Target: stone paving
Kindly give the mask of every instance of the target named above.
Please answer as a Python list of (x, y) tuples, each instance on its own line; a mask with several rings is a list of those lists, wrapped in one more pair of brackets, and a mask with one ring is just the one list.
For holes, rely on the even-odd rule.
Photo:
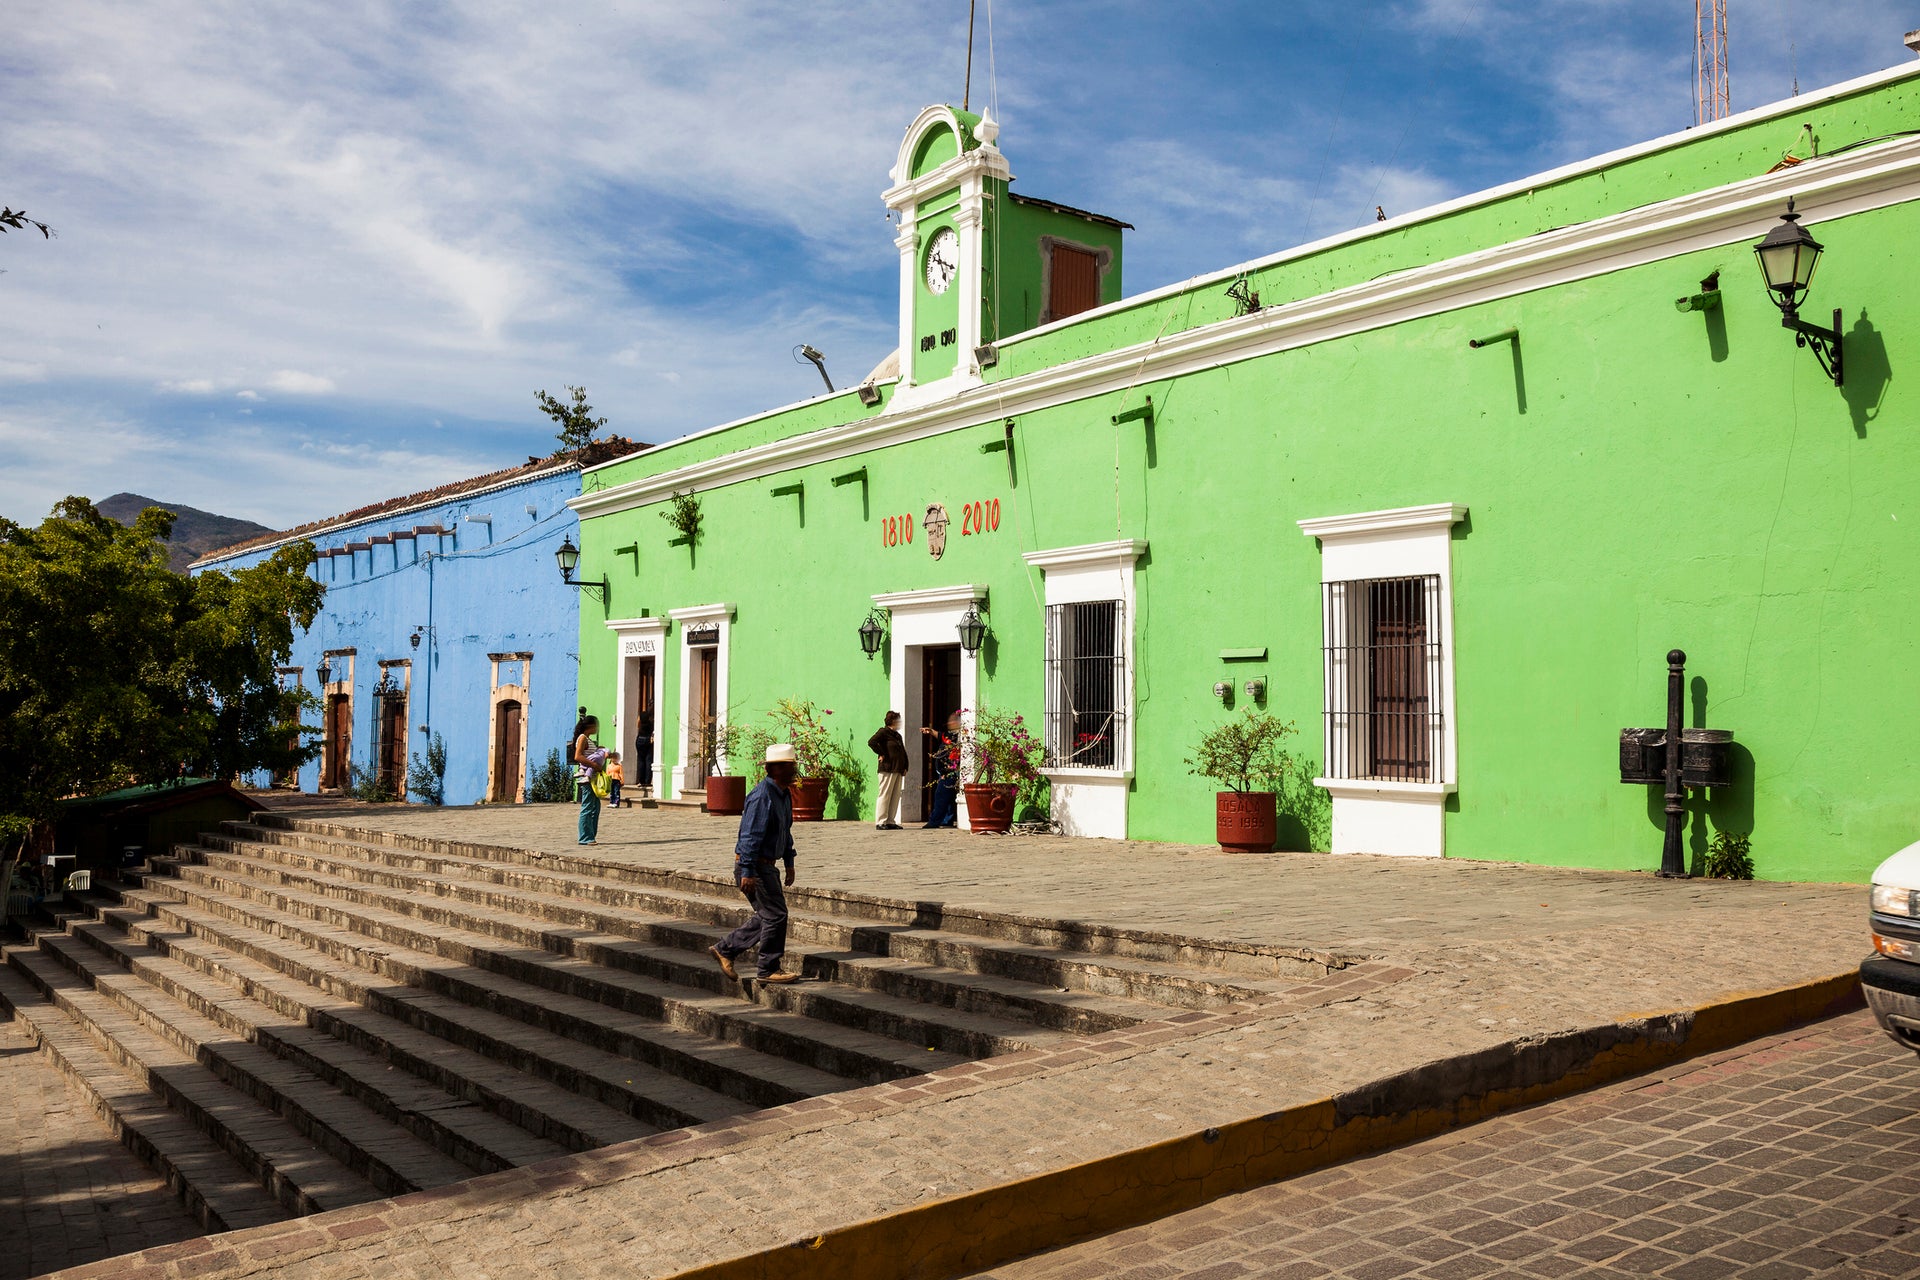
[[(111, 1274), (149, 1280), (200, 1274), (326, 1280), (392, 1275), (541, 1276), (617, 1265), (629, 1276), (665, 1275), (881, 1215), (1357, 1090), (1398, 1074), (1614, 1027), (1617, 1023), (1849, 974), (1864, 951), (1864, 894), (1858, 887), (1659, 881), (1650, 876), (1477, 863), (1281, 854), (1252, 857), (1177, 846), (914, 831), (882, 834), (861, 823), (801, 829), (800, 883), (908, 900), (1372, 956), (1335, 1000), (1240, 1014), (1179, 1014), (1149, 1033), (1112, 1033), (1079, 1046), (1011, 1056), (803, 1103), (261, 1231), (192, 1242), (125, 1260)], [(598, 847), (580, 850), (565, 806), (467, 810), (364, 808), (296, 815), (423, 837), (481, 842), (722, 875), (730, 863), (732, 822), (691, 813), (632, 809), (606, 814)]]
[(14, 1280), (202, 1235), (202, 1230), (166, 1185), (114, 1139), (78, 1092), (53, 1066), (35, 1052), (27, 1037), (12, 1023), (0, 1023), (0, 1280)]
[(983, 1280), (1220, 1280), (1256, 1276), (1266, 1280), (1432, 1278), (1656, 1275), (1694, 1280), (1782, 1280), (1813, 1275), (1920, 1276), (1920, 1061), (1882, 1036), (1866, 1013), (1855, 1013), (1670, 1069), (1221, 1200), (1188, 1212), (980, 1273)]

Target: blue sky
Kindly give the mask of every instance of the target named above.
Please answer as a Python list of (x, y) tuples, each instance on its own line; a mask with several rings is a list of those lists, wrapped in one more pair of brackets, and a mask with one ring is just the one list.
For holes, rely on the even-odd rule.
[[(966, 3), (634, 3), (292, 4), (179, 0), (161, 6), (67, 0), (10, 25), (0, 57), (9, 115), (0, 135), (0, 201), (53, 223), (59, 238), (0, 235), (0, 516), (35, 522), (62, 496), (132, 490), (281, 527), (515, 462), (552, 447), (532, 394), (578, 382), (620, 433), (655, 442), (813, 394), (819, 382), (791, 349), (811, 341), (842, 386), (881, 362), (895, 337), (897, 254), (879, 197), (903, 127), (926, 102), (960, 100)], [(1134, 293), (1369, 221), (1376, 203), (1395, 214), (1690, 125), (1692, 5), (1685, 0), (1184, 3), (1004, 0), (994, 6), (991, 73), (982, 0), (973, 105), (993, 98), (1018, 189), (1130, 220), (1125, 289)], [(1920, 13), (1894, 0), (1731, 0), (1730, 70), (1736, 111), (1906, 61), (1900, 38)]]

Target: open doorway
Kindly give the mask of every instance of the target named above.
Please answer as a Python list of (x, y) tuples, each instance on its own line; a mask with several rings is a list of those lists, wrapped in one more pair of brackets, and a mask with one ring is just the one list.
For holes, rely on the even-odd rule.
[(941, 738), (952, 715), (961, 709), (961, 650), (959, 644), (919, 647), (921, 684), (915, 729), (922, 727), (933, 729), (932, 734), (919, 734), (917, 795), (919, 807), (916, 819), (924, 822), (931, 811), (932, 786), (940, 771)]

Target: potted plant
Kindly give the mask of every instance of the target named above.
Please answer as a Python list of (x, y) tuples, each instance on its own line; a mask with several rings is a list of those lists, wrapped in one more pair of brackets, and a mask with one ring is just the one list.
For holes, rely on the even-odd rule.
[(1250, 705), (1243, 715), (1207, 729), (1199, 741), (1196, 757), (1187, 760), (1191, 773), (1211, 779), (1225, 788), (1216, 793), (1216, 838), (1221, 848), (1231, 851), (1271, 852), (1277, 837), (1276, 793), (1293, 770), (1293, 761), (1284, 748), (1285, 740), (1296, 731), (1293, 724)]
[(822, 718), (834, 714), (830, 709), (819, 708), (808, 699), (782, 698), (768, 713), (776, 728), (770, 740), (791, 743), (799, 760), (799, 774), (793, 790), (793, 817), (795, 821), (823, 821), (829, 790), (837, 785), (843, 789), (857, 789), (862, 776), (848, 748), (834, 739)]
[(743, 813), (746, 791), (746, 778), (742, 775), (718, 773), (722, 758), (730, 765), (739, 758), (745, 733), (741, 726), (717, 721), (699, 728), (697, 747), (706, 769), (705, 794), (705, 812), (717, 816), (734, 816)]
[(984, 706), (963, 715), (958, 747), (969, 828), (976, 833), (1003, 833), (1009, 830), (1020, 791), (1040, 779), (1045, 745), (1026, 728), (1023, 716), (1000, 708)]

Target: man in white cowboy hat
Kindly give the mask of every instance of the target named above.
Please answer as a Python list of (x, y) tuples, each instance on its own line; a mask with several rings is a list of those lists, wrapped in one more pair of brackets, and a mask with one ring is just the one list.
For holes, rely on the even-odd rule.
[(751, 918), (709, 950), (730, 980), (739, 977), (733, 959), (749, 950), (758, 947), (757, 977), (760, 981), (781, 984), (799, 981), (799, 975), (779, 970), (786, 943), (788, 912), (777, 862), (784, 861), (784, 886), (791, 887), (795, 878), (795, 850), (791, 836), (792, 814), (790, 792), (798, 767), (794, 746), (778, 742), (766, 748), (765, 777), (746, 798), (736, 845), (735, 880), (755, 910)]

